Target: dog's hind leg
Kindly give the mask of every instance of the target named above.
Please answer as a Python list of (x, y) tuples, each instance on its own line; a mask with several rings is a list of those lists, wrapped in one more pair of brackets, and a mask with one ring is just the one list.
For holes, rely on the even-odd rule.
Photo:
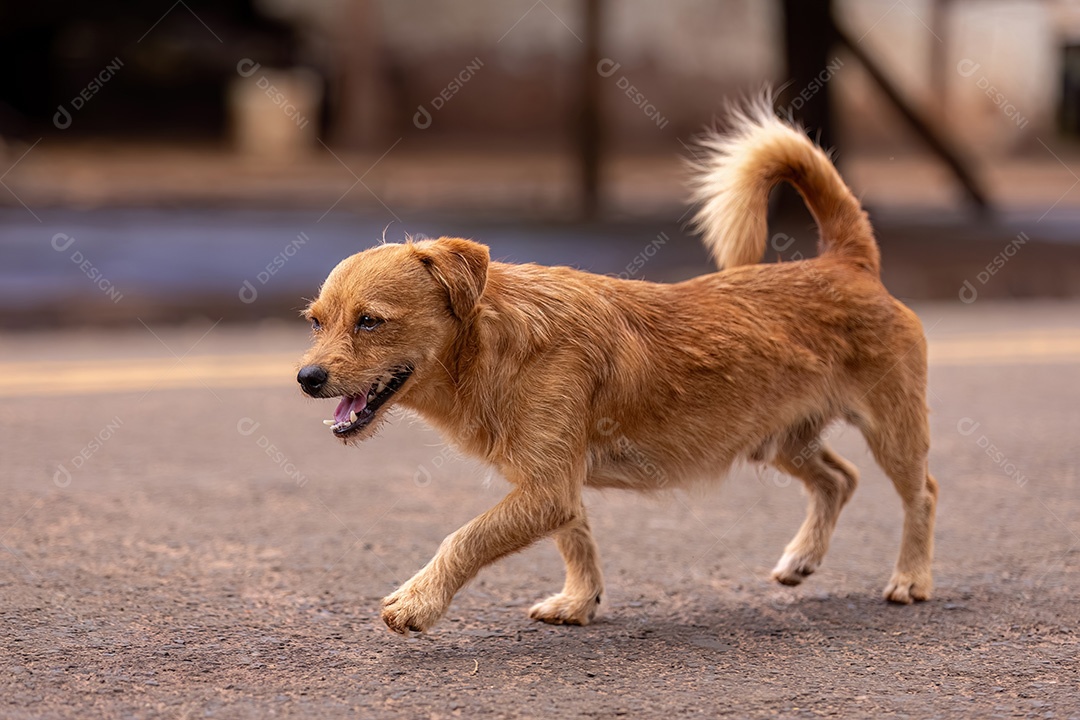
[(589, 527), (583, 506), (576, 520), (556, 531), (554, 538), (566, 566), (566, 578), (563, 591), (534, 605), (528, 613), (531, 618), (553, 624), (587, 625), (593, 619), (600, 605), (603, 588), (603, 579), (600, 567), (598, 550)]
[(842, 508), (855, 490), (858, 480), (857, 470), (848, 462), (823, 445), (821, 439), (814, 439), (801, 447), (791, 446), (782, 449), (772, 463), (776, 468), (801, 480), (805, 485), (809, 498), (806, 518), (796, 535), (786, 547), (783, 555), (772, 572), (772, 578), (786, 585), (796, 585), (817, 569), (823, 560)]
[(938, 484), (928, 471), (929, 432), (925, 401), (914, 393), (890, 392), (876, 389), (869, 398), (875, 416), (863, 425), (862, 430), (878, 463), (892, 481), (903, 502), (904, 518), (900, 553), (892, 576), (883, 596), (889, 601), (906, 604), (929, 598), (932, 590), (932, 574), (933, 536), (938, 490)]

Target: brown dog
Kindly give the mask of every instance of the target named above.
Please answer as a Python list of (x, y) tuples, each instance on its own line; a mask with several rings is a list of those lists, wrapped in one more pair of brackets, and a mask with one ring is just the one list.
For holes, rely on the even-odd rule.
[[(823, 561), (839, 513), (857, 485), (856, 469), (824, 445), (819, 434), (832, 420), (843, 419), (858, 427), (902, 498), (905, 516), (899, 558), (884, 597), (897, 603), (929, 598), (937, 483), (928, 473), (925, 340), (917, 316), (888, 294), (879, 279), (879, 254), (868, 219), (822, 150), (762, 105), (735, 115), (735, 132), (708, 138), (695, 185), (705, 242), (724, 271), (671, 285), (617, 279), (564, 268), (490, 262), (486, 246), (454, 238), (382, 245), (348, 258), (335, 267), (307, 311), (316, 335), (297, 378), (306, 393), (319, 398), (341, 397), (330, 431), (347, 442), (369, 437), (394, 404), (415, 410), (466, 452), (496, 466), (514, 487), (500, 503), (446, 538), (432, 561), (383, 601), (382, 618), (396, 632), (427, 630), (443, 615), (456, 592), (485, 565), (552, 534), (567, 566), (564, 590), (531, 608), (530, 617), (550, 623), (587, 624), (596, 613), (604, 589), (599, 560), (581, 499), (584, 486), (646, 490), (720, 478), (740, 458), (767, 463), (802, 480), (809, 494), (808, 516), (772, 572), (778, 582), (795, 585)], [(820, 228), (820, 257), (800, 262), (758, 265), (766, 245), (766, 199), (779, 181), (790, 181), (804, 197)]]

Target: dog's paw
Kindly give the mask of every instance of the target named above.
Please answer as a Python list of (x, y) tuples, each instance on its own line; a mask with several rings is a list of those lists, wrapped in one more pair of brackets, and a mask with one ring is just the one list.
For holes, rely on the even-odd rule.
[(819, 562), (802, 554), (785, 553), (771, 573), (772, 578), (783, 585), (794, 586), (799, 584), (816, 570)]
[(429, 629), (436, 623), (446, 610), (446, 604), (432, 600), (411, 587), (404, 586), (382, 600), (382, 608), (381, 617), (385, 624), (393, 631), (400, 634), (406, 634), (410, 631), (423, 632)]
[(912, 574), (895, 572), (883, 593), (883, 597), (890, 602), (901, 604), (910, 604), (916, 601), (924, 601), (930, 599), (932, 587), (932, 581), (929, 575), (923, 576)]
[(600, 605), (601, 594), (584, 597), (572, 596), (560, 593), (536, 604), (529, 610), (529, 617), (550, 624), (588, 625), (594, 618)]

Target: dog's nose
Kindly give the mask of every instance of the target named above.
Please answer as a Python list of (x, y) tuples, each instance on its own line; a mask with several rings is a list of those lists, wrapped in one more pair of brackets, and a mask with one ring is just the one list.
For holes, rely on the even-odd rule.
[(328, 380), (328, 373), (324, 368), (318, 365), (308, 365), (301, 368), (297, 376), (297, 380), (304, 391), (310, 395), (314, 395), (320, 391)]

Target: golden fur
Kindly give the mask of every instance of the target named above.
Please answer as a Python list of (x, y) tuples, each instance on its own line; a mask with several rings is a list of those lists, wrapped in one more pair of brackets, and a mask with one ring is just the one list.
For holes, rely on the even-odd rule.
[[(694, 192), (702, 205), (697, 221), (723, 271), (671, 285), (616, 279), (566, 268), (491, 262), (486, 246), (454, 238), (381, 245), (346, 259), (333, 270), (306, 314), (319, 325), (299, 378), (309, 394), (318, 397), (366, 398), (376, 408), (369, 424), (350, 425), (338, 435), (349, 442), (369, 436), (393, 404), (415, 410), (466, 452), (497, 467), (513, 488), (499, 504), (447, 537), (430, 563), (383, 601), (382, 618), (396, 632), (427, 630), (444, 614), (456, 592), (487, 564), (551, 534), (567, 564), (564, 590), (532, 607), (529, 615), (544, 622), (587, 624), (602, 601), (603, 577), (581, 497), (584, 486), (650, 490), (721, 478), (737, 460), (765, 462), (802, 480), (809, 494), (808, 516), (772, 572), (777, 581), (795, 585), (820, 566), (840, 511), (858, 484), (856, 469), (825, 446), (819, 435), (828, 423), (841, 418), (858, 427), (903, 500), (904, 523), (900, 554), (884, 597), (899, 604), (929, 598), (937, 484), (927, 471), (926, 351), (921, 325), (913, 313), (889, 295), (879, 280), (879, 253), (865, 214), (824, 153), (802, 134), (760, 106), (737, 115), (733, 133), (706, 138)], [(780, 180), (794, 184), (821, 226), (820, 257), (799, 262), (763, 265), (767, 195)], [(375, 391), (396, 374), (400, 388), (387, 390)]]

